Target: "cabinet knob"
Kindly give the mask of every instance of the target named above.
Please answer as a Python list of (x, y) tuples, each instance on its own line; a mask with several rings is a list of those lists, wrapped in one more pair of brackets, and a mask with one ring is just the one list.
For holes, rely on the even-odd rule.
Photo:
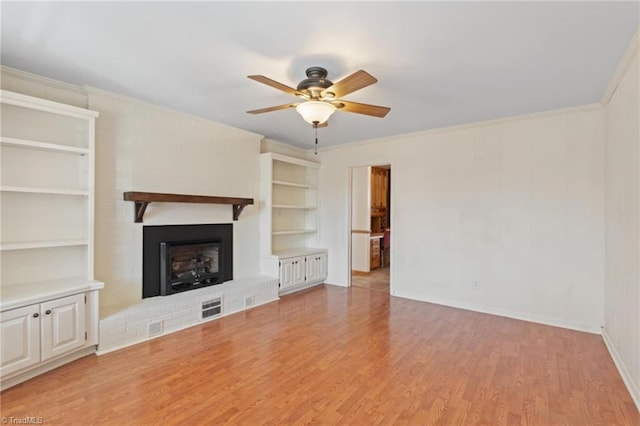
[(44, 313), (47, 315), (51, 314), (51, 310), (48, 310)]
[(39, 317), (39, 313), (34, 313), (33, 316), (34, 318), (38, 318)]

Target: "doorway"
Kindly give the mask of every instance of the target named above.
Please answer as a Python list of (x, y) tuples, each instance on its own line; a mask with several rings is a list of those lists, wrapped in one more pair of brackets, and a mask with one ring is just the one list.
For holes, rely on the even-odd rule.
[(351, 217), (350, 280), (352, 286), (366, 288), (390, 293), (391, 235), (391, 167), (388, 163), (383, 165), (351, 167)]

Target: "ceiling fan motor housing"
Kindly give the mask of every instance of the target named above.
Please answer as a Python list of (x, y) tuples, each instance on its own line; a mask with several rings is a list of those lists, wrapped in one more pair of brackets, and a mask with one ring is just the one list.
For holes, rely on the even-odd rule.
[(297, 87), (297, 90), (308, 95), (312, 99), (316, 99), (320, 97), (322, 91), (332, 86), (333, 82), (325, 78), (328, 74), (326, 69), (321, 67), (311, 67), (306, 70), (306, 74), (308, 78), (300, 82)]

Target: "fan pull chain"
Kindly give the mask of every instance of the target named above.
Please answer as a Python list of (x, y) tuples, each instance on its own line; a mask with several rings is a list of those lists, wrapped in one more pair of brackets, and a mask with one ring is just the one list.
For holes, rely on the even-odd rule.
[(317, 155), (318, 140), (317, 133), (317, 125), (314, 126), (315, 130), (315, 155)]

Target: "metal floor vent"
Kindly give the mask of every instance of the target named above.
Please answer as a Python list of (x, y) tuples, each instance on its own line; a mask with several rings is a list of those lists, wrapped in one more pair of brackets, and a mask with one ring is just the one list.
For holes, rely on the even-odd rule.
[(208, 300), (202, 302), (202, 319), (207, 319), (221, 315), (222, 311), (222, 297), (212, 299)]
[(254, 305), (255, 301), (255, 297), (256, 296), (253, 295), (245, 297), (245, 307), (249, 307)]
[(163, 333), (163, 322), (162, 320), (160, 321), (152, 322), (148, 324), (148, 337), (152, 337), (160, 335)]

